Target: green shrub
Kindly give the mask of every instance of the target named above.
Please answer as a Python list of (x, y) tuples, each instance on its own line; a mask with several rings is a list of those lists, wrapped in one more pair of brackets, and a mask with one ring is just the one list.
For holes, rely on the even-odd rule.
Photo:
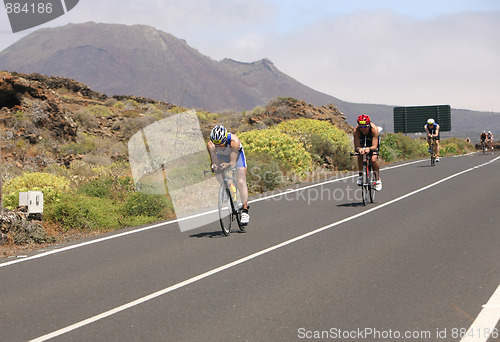
[(85, 133), (79, 133), (78, 141), (65, 144), (60, 147), (60, 153), (64, 155), (75, 154), (86, 154), (91, 152), (95, 150), (98, 142), (98, 138), (94, 136), (89, 135)]
[(441, 156), (458, 155), (459, 153), (459, 147), (454, 143), (447, 143), (449, 144), (442, 145), (440, 149), (440, 154)]
[(113, 112), (107, 107), (102, 105), (93, 105), (86, 108), (91, 113), (96, 116), (103, 117), (109, 117), (113, 116)]
[(105, 198), (109, 196), (111, 192), (110, 188), (112, 184), (111, 179), (107, 178), (102, 179), (95, 179), (81, 185), (80, 186), (77, 191), (77, 194), (81, 194), (86, 195), (92, 197)]
[(85, 108), (82, 108), (78, 110), (73, 114), (73, 119), (85, 130), (95, 129), (99, 127), (99, 124), (94, 114), (93, 114)]
[(59, 223), (63, 229), (76, 229), (85, 231), (114, 229), (121, 228), (122, 224), (120, 220), (121, 213), (120, 206), (107, 199), (85, 196), (86, 195), (65, 193), (61, 196), (61, 200), (48, 206), (45, 217), (49, 221)]
[(122, 110), (125, 109), (126, 105), (122, 102), (121, 101), (117, 101), (113, 106), (114, 108)]
[[(464, 140), (456, 137), (450, 137), (452, 138), (448, 138), (441, 141), (441, 148), (447, 150), (449, 150), (453, 155), (453, 150), (455, 150), (457, 154), (464, 154), (475, 151), (475, 147), (472, 143), (468, 143)], [(449, 145), (453, 146), (447, 149), (448, 145)]]
[(380, 155), (383, 160), (390, 162), (397, 160), (401, 156), (401, 151), (398, 147), (398, 142), (397, 135), (393, 134), (386, 134), (381, 138), (380, 151)]
[(173, 211), (172, 209), (173, 207), (171, 201), (164, 195), (147, 194), (139, 192), (137, 192), (130, 195), (126, 200), (124, 204), (124, 211), (126, 215), (133, 216), (144, 216), (155, 217), (159, 218), (163, 217), (168, 213)]
[(382, 159), (389, 162), (394, 161), (419, 158), (427, 156), (427, 144), (425, 140), (417, 139), (413, 139), (400, 133), (392, 134), (394, 133), (388, 133), (383, 136), (381, 140), (380, 153)]
[(312, 165), (312, 159), (310, 155), (303, 146), (299, 140), (280, 131), (274, 128), (264, 129), (265, 130), (249, 131), (237, 134), (247, 152), (260, 153), (271, 155), (278, 161), (281, 169), (288, 172), (303, 173), (309, 171)]
[(284, 184), (284, 176), (280, 169), (279, 163), (270, 155), (266, 153), (261, 153), (249, 152), (247, 155), (248, 165), (247, 170), (247, 180), (249, 191), (253, 193), (261, 193), (272, 190), (281, 186)]
[(351, 168), (351, 160), (349, 154), (351, 146), (349, 137), (345, 131), (339, 129), (328, 121), (324, 121), (308, 119), (298, 119), (283, 122), (277, 125), (277, 129), (300, 140), (304, 145), (305, 149), (311, 154), (315, 162), (319, 163), (330, 162), (339, 170), (346, 170)]

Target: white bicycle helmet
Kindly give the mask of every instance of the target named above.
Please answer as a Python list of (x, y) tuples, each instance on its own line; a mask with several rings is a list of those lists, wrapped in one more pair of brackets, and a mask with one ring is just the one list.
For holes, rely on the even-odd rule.
[(427, 123), (430, 125), (434, 125), (435, 121), (435, 120), (431, 118), (427, 120)]
[(210, 140), (216, 145), (220, 145), (226, 142), (227, 140), (227, 130), (224, 126), (220, 125), (222, 126), (216, 125), (212, 130), (210, 134)]

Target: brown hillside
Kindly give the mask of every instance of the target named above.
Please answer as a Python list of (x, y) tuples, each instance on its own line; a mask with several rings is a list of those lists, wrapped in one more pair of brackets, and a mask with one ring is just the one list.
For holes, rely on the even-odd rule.
[[(0, 122), (3, 159), (15, 169), (10, 176), (14, 176), (23, 170), (39, 171), (53, 164), (69, 166), (73, 160), (80, 159), (106, 165), (114, 161), (128, 159), (126, 143), (130, 137), (142, 128), (156, 121), (185, 110), (169, 103), (136, 96), (116, 96), (110, 97), (94, 91), (84, 84), (67, 78), (46, 76), (39, 74), (27, 74), (0, 72)], [(200, 123), (204, 136), (208, 137), (210, 130), (215, 124), (222, 123), (235, 132), (272, 126), (284, 120), (303, 118), (326, 120), (351, 134), (353, 128), (347, 123), (344, 115), (333, 105), (318, 107), (290, 98), (278, 98), (270, 101), (264, 109), (259, 107), (248, 113), (227, 112), (220, 114), (215, 113), (199, 112)]]

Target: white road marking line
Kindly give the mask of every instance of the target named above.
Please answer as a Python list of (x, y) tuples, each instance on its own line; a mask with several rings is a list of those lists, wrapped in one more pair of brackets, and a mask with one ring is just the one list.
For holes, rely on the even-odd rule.
[[(489, 339), (490, 335), (494, 333), (494, 329), (496, 325), (499, 321), (500, 315), (500, 286), (499, 286), (489, 300), (487, 304), (483, 305), (483, 308), (475, 320), (467, 331), (464, 337), (460, 342), (485, 342)], [(497, 330), (496, 334), (497, 338), (499, 333)]]
[[(128, 309), (183, 287), (228, 269), (288, 245), (304, 239), (308, 237), (350, 221), (400, 201), (430, 188), (434, 186), (491, 163), (499, 159), (499, 156), (489, 162), (473, 167), (452, 175), (409, 193), (352, 216), (333, 223), (296, 237), (276, 245), (252, 254), (189, 279), (143, 297), (110, 310), (94, 316), (53, 332), (31, 340), (30, 342), (41, 342), (59, 336)], [(500, 312), (497, 310), (490, 315), (488, 310), (487, 320), (478, 316), (479, 323), (483, 324), (483, 322), (490, 323), (496, 314), (496, 324), (500, 317)], [(500, 296), (500, 292), (498, 288), (493, 297)], [(496, 298), (493, 304), (496, 303)]]

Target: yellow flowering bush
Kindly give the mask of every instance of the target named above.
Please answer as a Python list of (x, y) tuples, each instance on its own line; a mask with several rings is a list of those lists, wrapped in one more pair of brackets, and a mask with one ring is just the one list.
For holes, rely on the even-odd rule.
[(283, 170), (290, 172), (302, 173), (308, 171), (312, 165), (312, 158), (298, 139), (284, 133), (275, 128), (250, 131), (237, 134), (246, 151), (253, 153), (257, 153), (268, 154), (274, 157), (278, 162)]
[(327, 162), (339, 170), (343, 170), (350, 169), (352, 163), (349, 154), (351, 147), (350, 139), (346, 132), (338, 128), (334, 125), (327, 121), (308, 119), (303, 118), (283, 122), (277, 125), (277, 129), (286, 134), (292, 136), (302, 142), (305, 148), (310, 154), (316, 163), (321, 164)]
[(334, 144), (344, 146), (348, 148), (350, 145), (349, 138), (346, 132), (338, 128), (329, 122), (325, 121), (301, 118), (299, 119), (282, 122), (276, 126), (280, 131), (289, 135), (293, 136), (303, 142), (307, 149), (311, 148), (311, 136), (316, 135), (326, 140), (331, 140)]
[(45, 203), (57, 202), (63, 192), (68, 191), (70, 187), (70, 181), (66, 178), (47, 173), (39, 172), (32, 173), (26, 173), (21, 176), (12, 179), (6, 182), (3, 188), (4, 198), (4, 205), (6, 208), (13, 209), (19, 205), (19, 192), (40, 191), (43, 193)]

